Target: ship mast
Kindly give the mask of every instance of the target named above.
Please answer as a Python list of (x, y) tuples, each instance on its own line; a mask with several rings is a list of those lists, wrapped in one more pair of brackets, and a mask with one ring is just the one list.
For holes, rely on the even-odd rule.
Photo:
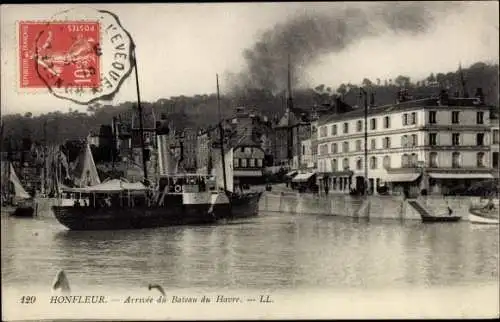
[(227, 184), (226, 173), (225, 163), (224, 142), (224, 136), (222, 122), (222, 117), (220, 104), (219, 83), (218, 78), (218, 74), (216, 74), (217, 94), (217, 100), (219, 119), (219, 125), (220, 141), (221, 147), (222, 167), (223, 177), (224, 191), (227, 192)]
[(132, 48), (134, 66), (135, 72), (136, 85), (137, 97), (137, 105), (139, 117), (139, 130), (141, 149), (142, 159), (142, 163), (144, 175), (144, 185), (149, 186), (148, 176), (147, 169), (147, 157), (145, 151), (144, 133), (143, 122), (143, 114), (140, 96), (138, 73), (137, 61), (135, 49), (135, 44), (133, 44), (133, 50)]

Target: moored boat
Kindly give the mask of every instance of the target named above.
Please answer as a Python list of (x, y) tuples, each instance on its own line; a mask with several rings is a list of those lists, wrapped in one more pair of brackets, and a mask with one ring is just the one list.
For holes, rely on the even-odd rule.
[(420, 203), (418, 200), (408, 200), (408, 204), (412, 206), (420, 215), (422, 219), (422, 222), (428, 223), (443, 222), (456, 222), (461, 220), (462, 218), (461, 216), (453, 215), (453, 210), (448, 207), (448, 212), (446, 213), (434, 214)]
[(478, 224), (491, 224), (496, 225), (500, 224), (500, 221), (498, 217), (498, 209), (486, 209), (483, 207), (472, 207), (470, 208), (469, 209), (469, 220), (471, 223)]
[(6, 212), (9, 216), (18, 217), (31, 218), (35, 216), (34, 202), (32, 196), (26, 192), (19, 179), (11, 163), (2, 161), (2, 177), (8, 180), (2, 180), (2, 212)]

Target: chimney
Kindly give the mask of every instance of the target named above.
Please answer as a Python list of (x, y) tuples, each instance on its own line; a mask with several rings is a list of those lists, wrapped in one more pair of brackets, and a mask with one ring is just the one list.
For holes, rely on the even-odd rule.
[(376, 106), (375, 103), (375, 94), (376, 93), (372, 92), (370, 94), (370, 107), (374, 107)]
[(477, 88), (476, 90), (475, 97), (479, 100), (479, 104), (483, 105), (484, 103), (484, 95), (482, 89), (483, 88)]
[(445, 89), (443, 89), (440, 91), (439, 98), (441, 105), (447, 105), (448, 103), (449, 95), (447, 90)]

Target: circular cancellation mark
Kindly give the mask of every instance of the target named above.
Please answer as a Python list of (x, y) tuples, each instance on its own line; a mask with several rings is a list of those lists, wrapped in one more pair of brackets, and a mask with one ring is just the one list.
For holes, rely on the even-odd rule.
[(69, 100), (75, 103), (86, 105), (101, 99), (111, 100), (118, 91), (122, 83), (130, 74), (135, 63), (134, 44), (130, 34), (122, 27), (117, 16), (108, 11), (85, 8), (75, 8), (56, 14), (50, 21), (36, 22), (20, 22), (21, 87), (28, 88), (46, 87), (56, 97)]

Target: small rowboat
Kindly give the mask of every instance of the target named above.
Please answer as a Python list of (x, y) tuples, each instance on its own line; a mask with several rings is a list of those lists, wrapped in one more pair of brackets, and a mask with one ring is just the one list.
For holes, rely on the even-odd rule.
[(426, 223), (433, 222), (455, 222), (460, 221), (462, 217), (460, 216), (453, 215), (449, 215), (447, 212), (446, 214), (434, 215), (425, 215), (421, 214), (422, 220), (422, 222), (428, 222)]
[(456, 222), (461, 220), (462, 216), (453, 215), (453, 211), (449, 208), (447, 213), (438, 214), (438, 215), (434, 214), (420, 203), (416, 200), (408, 200), (408, 203), (416, 209), (419, 213), (422, 219), (422, 222), (428, 223), (441, 222)]
[(469, 211), (469, 220), (471, 223), (480, 224), (496, 224), (496, 225), (500, 224), (500, 220), (498, 218), (494, 218), (490, 215), (494, 214), (498, 214), (497, 208), (492, 211), (485, 210), (484, 208), (470, 208)]

